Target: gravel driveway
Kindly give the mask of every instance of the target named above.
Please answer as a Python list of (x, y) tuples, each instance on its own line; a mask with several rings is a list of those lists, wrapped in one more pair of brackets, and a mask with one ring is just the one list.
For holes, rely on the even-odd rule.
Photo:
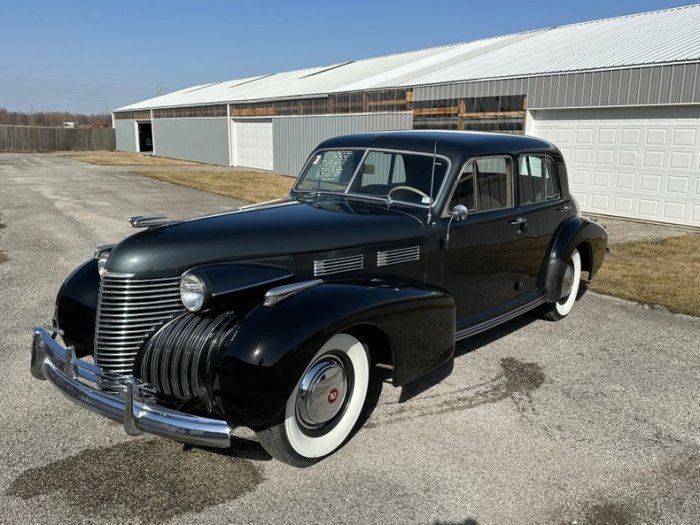
[(127, 438), (120, 426), (74, 406), (46, 383), (32, 379), (28, 369), (31, 325), (51, 318), (55, 293), (68, 271), (91, 254), (94, 247), (131, 233), (126, 217), (137, 214), (160, 214), (181, 218), (235, 207), (232, 200), (128, 174), (119, 168), (94, 166), (51, 155), (2, 154), (0, 162), (0, 248), (9, 259), (0, 266), (0, 523), (158, 522), (187, 523), (459, 523), (463, 524), (584, 523), (698, 523), (700, 502), (700, 320), (588, 293), (567, 319), (554, 324), (526, 316), (460, 344), (453, 364), (402, 390), (378, 382), (367, 423), (341, 451), (313, 467), (301, 471), (271, 460), (248, 432), (240, 431), (231, 451), (184, 450), (182, 445), (149, 436)]

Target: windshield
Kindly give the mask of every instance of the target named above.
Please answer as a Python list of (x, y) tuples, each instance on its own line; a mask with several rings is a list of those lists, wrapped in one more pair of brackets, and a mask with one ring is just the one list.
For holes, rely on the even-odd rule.
[[(301, 191), (324, 190), (366, 195), (395, 200), (413, 204), (426, 205), (431, 204), (431, 177), (432, 179), (432, 197), (436, 195), (447, 172), (448, 162), (445, 158), (412, 153), (370, 150), (359, 168), (358, 166), (364, 154), (364, 150), (327, 150), (316, 153), (305, 171), (300, 177), (295, 189)], [(433, 159), (435, 161), (433, 177)]]

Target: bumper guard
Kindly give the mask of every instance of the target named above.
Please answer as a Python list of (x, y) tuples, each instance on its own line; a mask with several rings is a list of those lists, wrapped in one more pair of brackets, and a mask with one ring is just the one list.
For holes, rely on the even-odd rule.
[[(38, 379), (47, 379), (72, 401), (96, 413), (123, 424), (127, 435), (138, 435), (145, 432), (188, 444), (220, 448), (230, 447), (230, 427), (226, 421), (201, 417), (169, 409), (153, 403), (153, 387), (132, 377), (123, 376), (107, 372), (91, 363), (77, 358), (72, 347), (64, 348), (47, 329), (35, 326), (31, 352), (31, 374)], [(99, 384), (109, 384), (109, 390), (99, 390)]]

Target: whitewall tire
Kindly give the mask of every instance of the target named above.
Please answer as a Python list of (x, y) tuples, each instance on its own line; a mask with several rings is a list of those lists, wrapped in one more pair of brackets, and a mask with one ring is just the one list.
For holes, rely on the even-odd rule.
[(366, 348), (358, 339), (349, 334), (341, 333), (332, 337), (318, 351), (303, 374), (287, 401), (283, 420), (257, 433), (263, 447), (275, 458), (295, 466), (307, 466), (332, 453), (344, 443), (354, 428), (365, 404), (370, 376), (370, 362)]
[(581, 277), (581, 258), (578, 250), (574, 250), (571, 254), (567, 262), (567, 266), (562, 279), (561, 295), (558, 301), (544, 305), (542, 312), (542, 316), (546, 319), (554, 321), (562, 319), (570, 313), (577, 299)]

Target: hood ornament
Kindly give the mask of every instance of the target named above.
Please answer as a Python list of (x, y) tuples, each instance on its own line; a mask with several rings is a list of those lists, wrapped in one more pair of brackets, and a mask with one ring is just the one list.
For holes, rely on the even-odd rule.
[(133, 228), (153, 228), (166, 225), (173, 224), (181, 221), (171, 220), (166, 217), (162, 216), (143, 216), (139, 215), (137, 216), (133, 216), (128, 219)]

